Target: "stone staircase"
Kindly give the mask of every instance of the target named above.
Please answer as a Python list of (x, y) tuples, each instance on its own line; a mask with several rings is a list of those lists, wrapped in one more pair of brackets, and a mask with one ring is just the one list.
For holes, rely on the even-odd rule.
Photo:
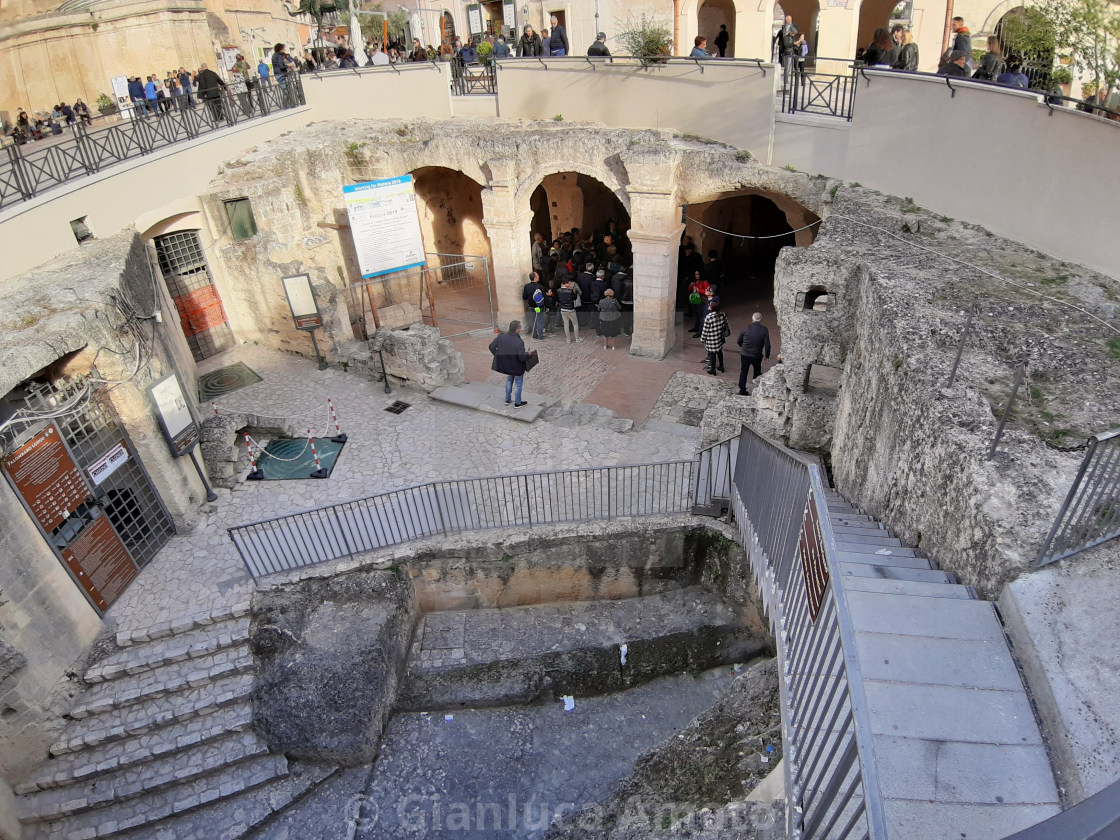
[[(90, 667), (84, 676), (90, 687), (74, 701), (64, 735), (50, 748), (51, 757), (16, 788), (17, 810), (27, 840), (82, 840), (105, 837), (145, 837), (204, 838), (235, 837), (269, 815), (283, 797), (256, 797), (251, 801), (240, 795), (270, 785), (299, 796), (301, 784), (292, 785), (285, 757), (272, 754), (251, 729), (253, 662), (248, 646), (248, 603), (228, 611), (118, 635), (119, 649)], [(330, 770), (302, 774), (301, 785), (313, 785)]]
[(1002, 838), (1059, 812), (1059, 801), (1046, 751), (1025, 689), (994, 604), (978, 600), (970, 587), (959, 585), (951, 574), (935, 568), (915, 550), (906, 547), (886, 529), (832, 491), (826, 491), (827, 513), (838, 543), (842, 590), (852, 619), (858, 665), (872, 730), (873, 747), (889, 840), (925, 840), (934, 837)]

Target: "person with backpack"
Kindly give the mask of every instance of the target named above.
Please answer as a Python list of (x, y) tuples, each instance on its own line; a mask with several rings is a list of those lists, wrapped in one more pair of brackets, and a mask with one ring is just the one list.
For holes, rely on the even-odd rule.
[(575, 342), (580, 343), (583, 339), (579, 337), (578, 310), (582, 302), (578, 286), (569, 278), (563, 284), (557, 293), (557, 299), (563, 323), (562, 324), (566, 342), (570, 344), (572, 340), (568, 327), (571, 326), (574, 334)]
[(523, 296), (528, 312), (531, 327), (530, 334), (533, 339), (544, 339), (547, 315), (547, 309), (544, 288), (540, 281), (539, 273), (535, 271), (529, 273), (529, 281), (523, 289)]

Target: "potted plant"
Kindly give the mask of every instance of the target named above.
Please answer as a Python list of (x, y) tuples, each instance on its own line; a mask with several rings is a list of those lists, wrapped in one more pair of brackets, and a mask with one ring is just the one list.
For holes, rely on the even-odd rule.
[(1059, 67), (1051, 72), (1051, 81), (1060, 88), (1064, 96), (1069, 96), (1072, 82), (1072, 76), (1069, 70), (1064, 67)]
[(642, 14), (637, 20), (631, 19), (619, 25), (620, 31), (616, 37), (630, 55), (639, 59), (643, 66), (665, 62), (672, 53), (672, 30), (664, 20)]
[(487, 40), (482, 40), (477, 47), (477, 52), (479, 63), (484, 67), (489, 67), (491, 63), (493, 51), (493, 46)]
[(102, 116), (108, 116), (117, 112), (118, 108), (113, 99), (105, 93), (100, 93), (96, 101), (96, 105), (99, 111)]

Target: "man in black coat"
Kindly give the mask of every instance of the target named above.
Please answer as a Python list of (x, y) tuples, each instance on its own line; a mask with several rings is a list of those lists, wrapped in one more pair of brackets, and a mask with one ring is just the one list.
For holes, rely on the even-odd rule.
[(497, 335), (488, 347), (494, 358), (491, 369), (507, 376), (505, 391), (505, 405), (509, 406), (513, 402), (514, 407), (519, 408), (527, 404), (522, 399), (522, 386), (528, 358), (523, 340), (519, 334), (521, 325), (519, 321), (512, 320), (506, 333)]
[(595, 308), (591, 301), (591, 287), (595, 277), (595, 264), (587, 261), (584, 265), (585, 270), (574, 279), (579, 288), (582, 301), (579, 317), (580, 327), (588, 327), (590, 312)]
[(517, 41), (516, 52), (517, 57), (539, 57), (542, 53), (542, 42), (540, 36), (535, 33), (531, 25), (525, 25), (522, 37)]
[(531, 327), (531, 336), (535, 339), (544, 339), (547, 314), (547, 307), (545, 303), (545, 289), (536, 270), (529, 273), (529, 281), (523, 288), (523, 297), (527, 310), (527, 314)]
[(599, 316), (598, 303), (603, 299), (605, 291), (610, 288), (610, 284), (606, 277), (606, 273), (604, 269), (599, 269), (590, 285), (590, 290), (589, 303), (591, 304), (590, 321), (590, 328), (599, 333)]
[(222, 89), (226, 86), (224, 81), (212, 70), (210, 70), (206, 64), (202, 64), (196, 78), (196, 87), (200, 98), (208, 103), (214, 121), (222, 119), (222, 104), (220, 99)]
[(549, 55), (556, 57), (561, 57), (566, 56), (570, 53), (569, 45), (564, 27), (560, 24), (556, 15), (551, 15), (551, 21), (552, 29), (549, 38)]
[(767, 328), (761, 322), (762, 318), (761, 313), (756, 312), (752, 316), (752, 324), (743, 330), (737, 342), (741, 348), (741, 368), (739, 380), (739, 394), (744, 396), (748, 393), (746, 389), (748, 373), (753, 367), (755, 379), (762, 374), (762, 359), (768, 359), (771, 351), (771, 347)]
[(606, 34), (599, 31), (596, 41), (587, 49), (587, 56), (609, 57), (611, 53), (605, 44)]

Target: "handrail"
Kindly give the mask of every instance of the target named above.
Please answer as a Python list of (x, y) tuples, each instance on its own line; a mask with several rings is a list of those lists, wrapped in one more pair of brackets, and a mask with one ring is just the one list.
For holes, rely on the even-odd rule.
[(803, 839), (868, 837), (872, 840), (886, 839), (886, 820), (872, 748), (871, 728), (854, 641), (854, 628), (844, 591), (835, 582), (840, 579), (835, 535), (828, 520), (825, 486), (819, 467), (783, 446), (745, 427), (741, 435), (735, 474), (732, 505), (744, 545), (749, 546), (752, 569), (769, 614), (780, 659), (783, 735), (790, 833)]
[(230, 528), (228, 532), (252, 578), (354, 556), (419, 539), (467, 531), (690, 512), (695, 461), (681, 461), (514, 474), (491, 477), (432, 482)]
[(1042, 822), (1009, 836), (1004, 840), (1106, 840), (1120, 836), (1120, 779), (1070, 808)]

